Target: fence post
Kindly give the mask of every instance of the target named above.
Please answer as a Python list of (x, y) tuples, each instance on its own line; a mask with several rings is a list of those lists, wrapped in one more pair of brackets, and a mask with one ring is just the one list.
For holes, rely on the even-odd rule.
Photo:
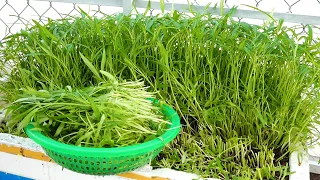
[(133, 0), (122, 0), (123, 13), (126, 14), (130, 14), (133, 8), (132, 3)]

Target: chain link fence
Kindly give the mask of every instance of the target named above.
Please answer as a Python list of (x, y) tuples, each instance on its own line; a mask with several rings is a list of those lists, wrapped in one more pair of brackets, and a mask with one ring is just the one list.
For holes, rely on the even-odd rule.
[(27, 26), (31, 24), (32, 20), (35, 20), (45, 24), (48, 18), (53, 19), (58, 19), (65, 18), (69, 16), (75, 16), (80, 15), (79, 7), (84, 10), (93, 16), (103, 16), (98, 12), (103, 12), (107, 14), (110, 14), (122, 12), (122, 8), (120, 7), (107, 6), (82, 4), (61, 2), (46, 1), (24, 0), (0, 0), (0, 40), (10, 34), (14, 33)]
[[(224, 0), (224, 6), (230, 8), (234, 6), (239, 6), (240, 9), (251, 9), (248, 7), (246, 7), (242, 5), (247, 5), (259, 8), (260, 9), (265, 11), (269, 11), (273, 10), (276, 12), (289, 13), (305, 15), (309, 15), (320, 16), (320, 0)], [(220, 4), (220, 0), (165, 0), (165, 2), (170, 3), (188, 3), (188, 2), (193, 5), (207, 5), (208, 3), (221, 5)], [(154, 1), (160, 1), (158, 0), (151, 0)]]
[[(80, 2), (84, 3), (87, 1), (75, 0), (57, 0), (53, 1), (41, 0), (0, 0), (0, 40), (8, 35), (16, 32), (30, 24), (32, 19), (44, 23), (48, 18), (55, 19), (64, 18), (71, 15), (72, 16), (80, 14), (78, 7), (84, 10), (93, 16), (99, 16), (101, 12), (108, 14), (123, 12), (124, 7), (118, 7), (102, 5), (94, 5), (74, 3), (69, 2)], [(225, 0), (223, 5), (227, 8), (231, 8), (238, 5), (238, 9), (245, 9), (253, 10), (254, 6), (264, 11), (303, 15), (318, 16), (320, 17), (320, 0), (244, 0)], [(189, 0), (190, 4), (197, 6), (201, 5), (204, 6), (210, 3), (213, 7), (215, 4), (220, 5), (220, 0)], [(177, 3), (184, 4), (188, 3), (188, 0), (165, 0), (166, 3)], [(239, 18), (239, 20), (246, 21), (250, 23), (255, 23), (258, 21), (246, 18)], [(305, 33), (306, 27), (301, 21), (301, 26), (299, 30), (301, 33)], [(154, 15), (161, 12), (160, 10), (150, 9), (150, 15)], [(89, 1), (98, 4), (103, 0), (96, 0), (94, 1)], [(292, 26), (296, 26), (297, 24), (293, 24), (287, 23)], [(131, 4), (131, 0), (123, 0), (126, 1)], [(106, 1), (100, 4), (108, 4)], [(155, 2), (160, 0), (151, 0)], [(110, 3), (112, 0), (108, 0)], [(247, 6), (241, 4), (243, 4), (249, 5)], [(261, 20), (257, 22), (262, 22)]]
[[(257, 8), (262, 11), (269, 12), (272, 14), (277, 13), (282, 13), (282, 16), (288, 16), (292, 20), (298, 17), (294, 24), (289, 21), (285, 21), (284, 25), (291, 27), (295, 27), (296, 34), (306, 34), (308, 30), (307, 24), (314, 28), (313, 29), (314, 42), (317, 42), (320, 35), (320, 29), (319, 31), (320, 23), (320, 0), (224, 0), (223, 3), (224, 7), (227, 8), (237, 7), (238, 10), (258, 10), (254, 8)], [(195, 7), (200, 6), (205, 6), (209, 4), (219, 7), (221, 4), (221, 0), (189, 0), (190, 4)], [(250, 12), (248, 11), (246, 16), (250, 18), (235, 17), (240, 21), (244, 21), (253, 24), (263, 24), (264, 20), (259, 19), (254, 17), (254, 15), (250, 15)], [(166, 3), (183, 3), (187, 4), (189, 2), (186, 0), (165, 0)], [(157, 14), (161, 12), (161, 10), (150, 9), (150, 14), (153, 15)], [(307, 18), (319, 19), (314, 23), (306, 24), (306, 22), (312, 22)], [(151, 0), (154, 2), (159, 2), (159, 0)]]

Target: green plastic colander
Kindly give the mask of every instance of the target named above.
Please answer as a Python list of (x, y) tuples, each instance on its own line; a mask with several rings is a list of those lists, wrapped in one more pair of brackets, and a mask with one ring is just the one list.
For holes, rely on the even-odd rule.
[[(43, 135), (41, 132), (34, 130), (32, 125), (28, 125), (25, 129), (26, 134), (43, 148), (47, 155), (58, 164), (65, 168), (81, 173), (96, 175), (109, 175), (122, 173), (134, 170), (147, 164), (160, 153), (164, 146), (175, 138), (178, 134), (180, 130), (180, 119), (176, 111), (170, 107), (164, 104), (160, 106), (165, 117), (171, 121), (171, 124), (166, 132), (158, 138), (151, 140), (147, 142), (130, 146), (113, 148), (102, 148), (82, 147), (61, 143)], [(160, 103), (158, 101), (154, 101), (156, 106)]]

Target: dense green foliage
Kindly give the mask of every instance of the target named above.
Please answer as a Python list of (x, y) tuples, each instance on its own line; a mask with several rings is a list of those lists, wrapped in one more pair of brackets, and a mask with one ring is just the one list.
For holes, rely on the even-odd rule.
[(73, 87), (84, 87), (100, 82), (81, 59), (80, 52), (90, 61), (95, 69), (107, 71), (120, 78), (134, 80), (142, 78), (155, 91), (159, 92), (158, 97), (173, 105), (183, 119), (183, 131), (176, 140), (167, 147), (154, 163), (158, 166), (193, 172), (206, 176), (223, 178), (238, 177), (253, 179), (264, 179), (282, 178), (287, 175), (288, 166), (284, 164), (289, 153), (296, 149), (295, 145), (300, 142), (306, 147), (306, 141), (311, 138), (312, 124), (320, 122), (313, 119), (317, 115), (319, 103), (319, 49), (312, 44), (312, 28), (307, 36), (298, 36), (292, 28), (283, 27), (283, 21), (273, 22), (264, 26), (252, 25), (234, 20), (228, 14), (220, 18), (215, 17), (210, 14), (195, 14), (191, 17), (176, 12), (162, 16), (148, 17), (141, 15), (132, 16), (118, 15), (105, 16), (104, 18), (92, 18), (83, 13), (82, 17), (50, 21), (43, 26), (35, 22), (35, 26), (8, 37), (3, 42), (1, 63), (15, 65), (8, 74), (8, 81), (1, 84), (1, 89), (8, 101), (16, 101), (19, 88), (28, 86), (37, 89), (56, 89), (69, 85)]
[(73, 89), (69, 85), (64, 89), (60, 89), (55, 91), (37, 90), (30, 88), (24, 88), (18, 99), (11, 104), (7, 109), (7, 113), (12, 115), (7, 125), (11, 127), (16, 125), (19, 131), (26, 127), (28, 124), (32, 124), (35, 128), (50, 137), (61, 142), (78, 146), (95, 147), (119, 147), (132, 145), (145, 142), (158, 137), (164, 133), (169, 122), (165, 121), (161, 113), (160, 107), (154, 106), (152, 101), (147, 99), (154, 98), (153, 93), (147, 92), (145, 87), (143, 87), (143, 82), (128, 82), (120, 83), (107, 81), (97, 86), (91, 86), (80, 89)]

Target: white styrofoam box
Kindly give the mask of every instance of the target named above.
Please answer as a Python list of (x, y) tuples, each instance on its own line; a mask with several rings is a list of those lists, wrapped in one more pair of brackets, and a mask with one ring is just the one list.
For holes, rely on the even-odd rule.
[[(103, 179), (114, 180), (124, 180), (129, 179), (124, 177), (116, 176), (96, 176), (88, 175), (77, 173), (61, 167), (61, 166), (51, 162), (48, 162), (11, 154), (2, 152), (0, 152), (0, 171), (17, 175), (29, 178), (43, 180), (61, 180), (65, 179), (72, 180)], [(166, 168), (156, 169), (153, 170), (150, 165), (147, 165), (132, 172), (147, 177), (151, 177), (158, 176), (156, 177), (168, 178), (171, 180), (186, 180), (199, 179), (199, 176), (189, 173), (174, 170)], [(0, 133), (0, 144), (5, 144), (9, 146), (20, 147), (37, 152), (45, 153), (39, 145), (35, 143), (29, 138), (25, 138), (3, 133)], [(210, 178), (207, 180), (215, 180)]]
[(310, 178), (309, 160), (309, 156), (307, 152), (301, 148), (300, 150), (296, 151), (291, 154), (289, 159), (290, 171), (295, 173), (290, 175), (290, 180), (309, 180)]

